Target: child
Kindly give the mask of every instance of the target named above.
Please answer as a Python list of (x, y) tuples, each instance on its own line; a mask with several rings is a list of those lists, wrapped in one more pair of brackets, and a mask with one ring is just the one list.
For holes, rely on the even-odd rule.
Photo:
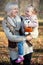
[(31, 26), (34, 30), (34, 27), (37, 27), (38, 26), (37, 22), (38, 24), (37, 14), (35, 13), (37, 13), (36, 9), (32, 6), (28, 6), (26, 9), (26, 13), (25, 11), (26, 16), (25, 19), (30, 20), (26, 22), (25, 20), (24, 23), (25, 28), (30, 27), (31, 31), (29, 32), (32, 32)]
[[(25, 11), (25, 17), (21, 17), (22, 22), (21, 22), (21, 27), (19, 31), (20, 32), (20, 35), (29, 35), (32, 34), (32, 31), (34, 31), (35, 28), (38, 26), (38, 20), (37, 20), (37, 15), (36, 14), (37, 12), (36, 9), (33, 6), (29, 6), (26, 8), (26, 11)], [(21, 59), (18, 58), (16, 61), (17, 64), (19, 61), (20, 60), (21, 63)], [(21, 48), (22, 50), (21, 51), (22, 51), (22, 53), (23, 53), (23, 49), (22, 48), (23, 46), (21, 46)], [(19, 48), (20, 46), (17, 47), (19, 48), (20, 51), (20, 48)], [(23, 57), (23, 54), (21, 55)], [(37, 34), (37, 33), (36, 33)], [(28, 41), (29, 42), (29, 41)], [(22, 42), (23, 43), (23, 42)], [(29, 43), (28, 43), (29, 44)], [(20, 45), (21, 45), (21, 44)]]

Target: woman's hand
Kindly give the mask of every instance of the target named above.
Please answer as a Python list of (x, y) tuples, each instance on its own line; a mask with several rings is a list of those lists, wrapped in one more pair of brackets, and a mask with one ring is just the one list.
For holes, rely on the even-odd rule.
[(33, 39), (31, 35), (27, 35), (29, 36), (26, 36), (26, 40), (29, 41), (31, 41)]

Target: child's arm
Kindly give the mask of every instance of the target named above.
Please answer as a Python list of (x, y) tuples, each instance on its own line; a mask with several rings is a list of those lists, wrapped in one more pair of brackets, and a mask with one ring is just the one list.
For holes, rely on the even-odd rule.
[(29, 23), (29, 27), (33, 27), (33, 28), (38, 26), (37, 22), (34, 21)]
[(31, 20), (31, 22), (29, 22), (29, 27), (33, 27), (33, 28), (38, 26), (38, 21), (37, 17), (33, 17)]

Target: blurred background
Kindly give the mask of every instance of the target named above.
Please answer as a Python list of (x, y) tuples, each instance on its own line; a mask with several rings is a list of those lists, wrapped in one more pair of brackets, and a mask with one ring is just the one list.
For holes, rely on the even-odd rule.
[(9, 65), (7, 64), (11, 65), (10, 62), (9, 55), (8, 51), (9, 53), (8, 46), (8, 41), (6, 36), (3, 30), (2, 26), (2, 22), (5, 16), (5, 12), (4, 9), (6, 5), (8, 2), (13, 2), (11, 1), (16, 2), (17, 2), (19, 6), (19, 9), (20, 13), (19, 11), (20, 15), (24, 15), (25, 7), (29, 4), (30, 4), (34, 5), (37, 9), (38, 13), (38, 18), (39, 26), (38, 30), (39, 28), (39, 35), (37, 39), (32, 40), (34, 49), (34, 53), (33, 53), (31, 61), (31, 65), (34, 65), (32, 64), (37, 65), (43, 65), (43, 0), (0, 0), (0, 65), (2, 64), (3, 65)]

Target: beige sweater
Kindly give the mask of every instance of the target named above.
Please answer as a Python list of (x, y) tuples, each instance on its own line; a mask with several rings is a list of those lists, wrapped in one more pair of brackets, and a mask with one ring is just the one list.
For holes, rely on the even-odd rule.
[[(6, 21), (5, 19), (2, 23), (3, 28), (5, 33), (7, 37), (10, 41), (15, 42), (16, 41), (17, 42), (25, 40), (24, 41), (26, 40), (25, 37), (26, 36), (14, 35), (12, 34), (9, 29), (6, 25), (6, 24), (5, 20)], [(18, 53), (17, 48), (13, 49), (10, 49), (9, 53), (11, 58), (12, 58), (12, 60), (16, 59), (18, 57)], [(23, 45), (24, 47), (24, 55), (29, 54), (27, 53), (32, 53), (33, 51), (33, 47), (29, 47), (26, 43), (25, 41)], [(37, 38), (38, 36), (38, 25), (33, 31), (32, 33), (31, 31), (31, 34), (33, 38)], [(19, 18), (19, 24), (20, 24), (20, 17), (19, 16), (15, 18), (18, 20)], [(13, 20), (12, 22), (13, 27), (14, 25)], [(19, 25), (18, 25), (18, 26), (19, 26)]]

